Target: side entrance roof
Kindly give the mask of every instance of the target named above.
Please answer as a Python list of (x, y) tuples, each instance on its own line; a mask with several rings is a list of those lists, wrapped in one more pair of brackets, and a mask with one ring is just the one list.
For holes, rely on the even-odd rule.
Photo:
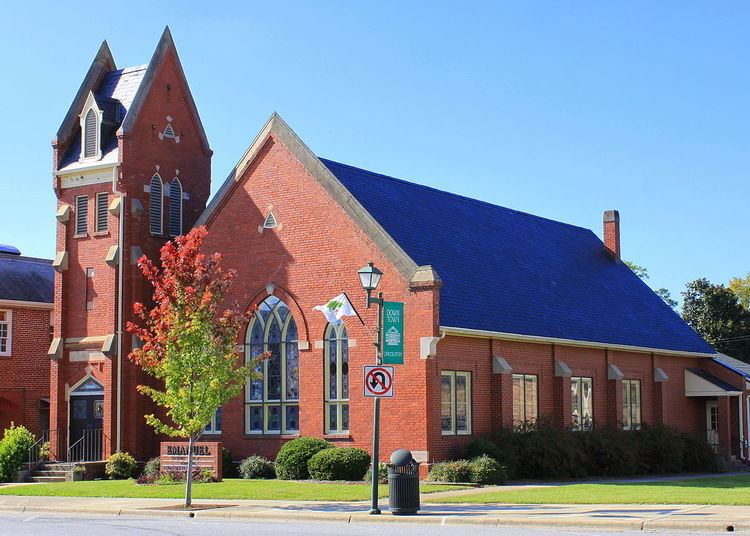
[(0, 300), (6, 300), (30, 302), (50, 303), (54, 302), (54, 270), (49, 260), (21, 256), (17, 254), (0, 253)]

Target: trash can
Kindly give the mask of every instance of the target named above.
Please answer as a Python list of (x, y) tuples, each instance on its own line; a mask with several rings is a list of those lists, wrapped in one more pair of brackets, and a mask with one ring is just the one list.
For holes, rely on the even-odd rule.
[(419, 463), (414, 460), (410, 451), (404, 449), (400, 449), (392, 453), (388, 466), (389, 500), (390, 512), (394, 515), (405, 515), (416, 514), (420, 508), (419, 481)]

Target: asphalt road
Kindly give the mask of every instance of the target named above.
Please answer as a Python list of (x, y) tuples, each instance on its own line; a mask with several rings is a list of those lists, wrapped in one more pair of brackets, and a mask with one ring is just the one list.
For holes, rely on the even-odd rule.
[[(525, 536), (560, 536), (611, 534), (627, 536), (643, 535), (643, 532), (610, 532), (568, 529), (564, 530), (534, 529), (515, 527), (443, 526), (402, 523), (372, 524), (368, 523), (354, 524), (330, 523), (319, 522), (306, 524), (211, 520), (153, 517), (78, 516), (19, 514), (1, 514), (0, 519), (0, 536), (46, 536), (117, 535), (140, 536), (144, 535), (215, 536), (275, 536), (294, 535), (357, 536), (361, 535), (408, 536), (426, 535), (433, 536), (479, 535), (514, 536), (521, 534)], [(676, 532), (664, 532), (672, 536), (680, 534)], [(659, 534), (654, 531), (647, 534)]]

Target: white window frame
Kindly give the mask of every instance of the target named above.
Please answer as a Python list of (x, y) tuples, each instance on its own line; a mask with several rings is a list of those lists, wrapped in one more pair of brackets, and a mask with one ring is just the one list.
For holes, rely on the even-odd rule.
[[(512, 374), (512, 380), (513, 382), (511, 392), (513, 405), (515, 402), (515, 398), (512, 391), (516, 379), (521, 379), (523, 400), (520, 402), (523, 409), (523, 420), (521, 421), (514, 419), (513, 426), (533, 424), (537, 422), (539, 418), (539, 376), (535, 374), (528, 374), (520, 373), (518, 374)], [(533, 378), (535, 387), (534, 391), (536, 415), (530, 418), (526, 415), (526, 378)], [(514, 411), (515, 407), (512, 408)]]
[[(163, 198), (164, 196), (164, 183), (161, 177), (157, 172), (152, 177), (149, 183), (149, 192), (150, 196), (149, 203), (149, 230), (151, 235), (160, 236), (163, 234), (163, 220), (164, 212), (163, 214), (164, 202)], [(158, 232), (154, 230), (156, 227), (154, 224), (155, 218), (153, 209), (154, 207), (154, 198), (153, 185), (155, 180), (158, 180), (160, 185), (160, 191), (158, 197)]]
[(5, 338), (6, 342), (6, 348), (4, 351), (0, 351), (0, 356), (10, 356), (12, 353), (12, 341), (13, 335), (12, 316), (12, 310), (8, 309), (0, 309), (0, 313), (1, 312), (5, 314), (5, 320), (0, 320), (0, 324), (5, 325), (7, 330), (7, 334)]
[[(441, 381), (440, 385), (441, 393), (441, 431), (442, 435), (471, 435), (472, 431), (472, 381), (471, 372), (463, 371), (451, 371), (443, 370), (441, 373)], [(457, 430), (457, 402), (456, 377), (461, 377), (465, 378), (466, 384), (466, 428), (463, 430)], [(442, 428), (442, 400), (443, 378), (450, 378), (451, 417), (451, 426), (449, 431)]]
[[(269, 296), (264, 302), (272, 297), (278, 300), (272, 307), (271, 315), (281, 327), (280, 344), (280, 376), (281, 382), (279, 399), (268, 399), (268, 378), (269, 359), (262, 360), (260, 367), (262, 386), (262, 400), (251, 400), (252, 382), (257, 381), (250, 378), (246, 381), (245, 394), (245, 435), (299, 435), (299, 430), (291, 430), (286, 428), (286, 412), (288, 407), (297, 406), (297, 420), (299, 429), (300, 415), (300, 395), (301, 383), (299, 375), (300, 359), (299, 354), (298, 339), (287, 341), (287, 335), (292, 322), (296, 323), (290, 308), (276, 296)], [(294, 399), (287, 399), (287, 344), (297, 344), (298, 389), (298, 397)], [(245, 363), (252, 360), (251, 334), (256, 322), (260, 322), (263, 332), (263, 352), (270, 352), (268, 337), (272, 321), (265, 322), (262, 318), (260, 310), (262, 303), (246, 330), (245, 347)], [(263, 430), (250, 430), (250, 410), (254, 407), (262, 407)], [(268, 429), (270, 410), (274, 407), (280, 407), (280, 421), (278, 430)], [(287, 316), (282, 323), (278, 312), (281, 303), (289, 310)]]
[[(638, 379), (622, 379), (622, 389), (623, 405), (622, 410), (623, 430), (638, 430), (642, 428), (642, 382)], [(631, 397), (633, 385), (638, 385), (637, 421), (639, 422), (633, 425), (634, 407), (632, 397)], [(626, 405), (629, 419), (626, 421), (625, 417), (626, 413)], [(626, 392), (627, 394), (627, 403), (626, 400)]]
[[(181, 182), (176, 176), (169, 184), (169, 197), (170, 201), (169, 206), (170, 208), (168, 221), (169, 235), (172, 237), (180, 236), (183, 231), (183, 190)], [(175, 208), (173, 205), (174, 200), (173, 191), (176, 184), (179, 189), (178, 204), (179, 226), (179, 232), (175, 234), (172, 228), (172, 219)]]
[[(109, 196), (108, 192), (99, 192), (95, 194), (95, 219), (94, 232), (99, 233), (105, 233), (109, 230), (108, 221), (109, 212), (108, 211)], [(106, 199), (105, 206), (104, 216), (103, 218), (104, 228), (100, 230), (100, 224), (103, 222), (100, 218), (100, 199)]]
[[(574, 405), (579, 414), (579, 423), (577, 424), (572, 421), (572, 429), (578, 431), (587, 431), (592, 430), (594, 426), (593, 417), (593, 398), (594, 394), (593, 389), (593, 378), (584, 376), (571, 377), (571, 395), (576, 397), (572, 401), (572, 406)], [(583, 410), (583, 387), (584, 383), (589, 383), (590, 393), (589, 397), (591, 408), (591, 421), (586, 425), (581, 421)], [(578, 388), (575, 395), (572, 392), (572, 387), (577, 382)], [(573, 407), (570, 408), (574, 417)]]
[[(350, 380), (348, 368), (348, 333), (343, 322), (336, 324), (329, 323), (326, 329), (324, 340), (324, 384), (325, 388), (324, 419), (324, 431), (326, 435), (345, 435), (349, 433), (349, 427), (343, 428), (344, 406), (347, 412), (350, 410), (349, 391), (346, 398), (343, 397), (343, 381), (344, 347), (347, 347), (347, 380)], [(331, 341), (336, 341), (336, 367), (337, 373), (335, 386), (331, 385), (330, 369), (331, 361)], [(331, 407), (336, 407), (336, 428), (331, 428), (330, 417)], [(331, 398), (332, 387), (335, 392), (335, 398)], [(348, 390), (351, 387), (347, 382)], [(349, 424), (351, 424), (349, 413)]]
[(207, 424), (202, 433), (204, 435), (218, 435), (222, 434), (222, 427), (221, 429), (223, 413), (221, 407), (217, 408), (212, 417), (210, 422)]
[[(79, 122), (81, 130), (81, 137), (80, 160), (84, 160), (88, 161), (101, 159), (102, 155), (101, 146), (101, 137), (102, 113), (97, 104), (92, 92), (90, 92), (84, 105), (83, 110), (79, 118)], [(85, 155), (86, 140), (86, 117), (90, 111), (93, 111), (96, 118), (95, 139), (95, 150), (94, 155), (88, 156)]]
[[(88, 235), (89, 206), (89, 195), (76, 195), (75, 198), (75, 216), (74, 235), (77, 237), (83, 237)], [(84, 230), (79, 229), (79, 199), (85, 199), (86, 209), (86, 217), (84, 221)]]

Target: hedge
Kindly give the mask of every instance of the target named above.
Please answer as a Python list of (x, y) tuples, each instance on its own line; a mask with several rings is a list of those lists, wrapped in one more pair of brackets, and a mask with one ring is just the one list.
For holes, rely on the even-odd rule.
[(364, 449), (344, 447), (346, 448), (323, 449), (308, 460), (308, 470), (311, 478), (318, 480), (361, 481), (369, 468), (371, 457)]
[(629, 476), (643, 474), (716, 471), (717, 458), (704, 438), (681, 432), (665, 426), (644, 426), (642, 430), (628, 431), (606, 428), (587, 431), (576, 431), (560, 429), (544, 423), (532, 426), (500, 431), (488, 438), (475, 438), (467, 446), (467, 455), (472, 458), (482, 455), (487, 455), (506, 467), (510, 478), (519, 479), (559, 479), (606, 476)]
[(276, 474), (273, 462), (261, 456), (253, 455), (241, 461), (239, 468), (239, 474), (244, 479), (272, 479), (276, 477)]
[(276, 459), (275, 469), (277, 477), (284, 480), (303, 480), (309, 478), (308, 461), (316, 454), (325, 449), (334, 448), (334, 445), (322, 439), (314, 437), (304, 436), (292, 440), (284, 444), (281, 448)]

